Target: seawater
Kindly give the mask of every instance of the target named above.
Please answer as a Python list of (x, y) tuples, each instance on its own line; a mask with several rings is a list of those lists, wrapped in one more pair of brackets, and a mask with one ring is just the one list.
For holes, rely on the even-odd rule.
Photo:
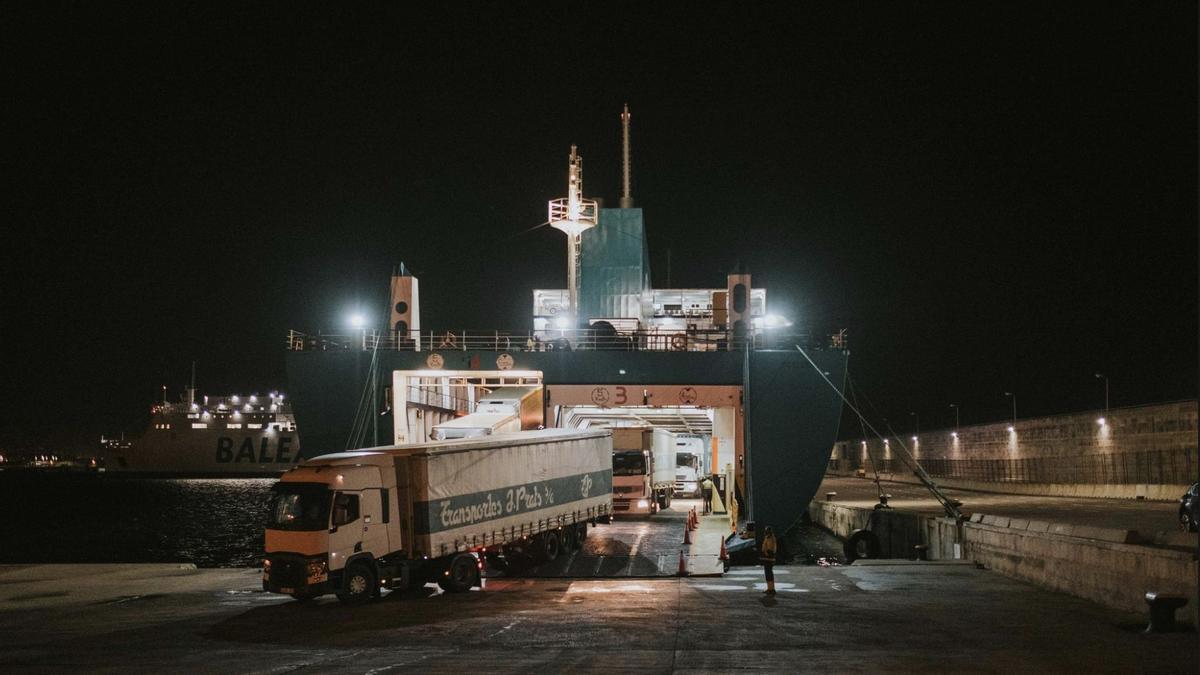
[(202, 567), (251, 567), (261, 565), (264, 527), (273, 479), (139, 479), (113, 476), (0, 471), (0, 564), (187, 562)]

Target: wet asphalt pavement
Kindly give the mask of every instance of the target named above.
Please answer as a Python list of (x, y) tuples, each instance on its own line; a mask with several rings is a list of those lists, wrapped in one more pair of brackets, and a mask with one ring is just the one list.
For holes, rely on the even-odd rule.
[(768, 672), (1194, 672), (1196, 633), (1141, 634), (1146, 618), (1116, 612), (966, 565), (881, 561), (886, 564), (827, 567), (795, 565), (777, 568), (778, 595), (764, 595), (760, 569), (742, 568), (716, 579), (499, 579), (474, 592), (445, 595), (430, 585), (417, 592), (391, 593), (360, 607), (347, 607), (328, 597), (307, 603), (260, 592), (258, 571), (245, 569), (182, 569), (165, 566), (0, 566), (0, 671), (6, 672), (237, 673), (314, 672), (361, 673), (404, 672), (724, 672), (741, 669)]
[(531, 567), (520, 567), (507, 574), (499, 573), (494, 576), (516, 576), (528, 578), (562, 577), (579, 578), (602, 577), (639, 577), (672, 576), (676, 574), (678, 556), (683, 544), (684, 528), (688, 510), (700, 504), (699, 500), (673, 500), (671, 507), (652, 516), (614, 518), (611, 523), (589, 528), (589, 534), (581, 550), (559, 556), (556, 560)]

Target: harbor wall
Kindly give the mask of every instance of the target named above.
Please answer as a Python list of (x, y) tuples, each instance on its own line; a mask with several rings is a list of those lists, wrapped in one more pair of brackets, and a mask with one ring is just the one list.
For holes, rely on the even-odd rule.
[(940, 485), (964, 489), (1038, 495), (1175, 500), (1197, 479), (1200, 469), (1197, 453), (1197, 401), (1178, 402), (1060, 415), (928, 431), (914, 435), (837, 442), (832, 450), (828, 472), (835, 475), (874, 474), (877, 470), (884, 479), (913, 482), (912, 470), (902, 458), (906, 449)]
[(857, 529), (870, 529), (879, 539), (882, 557), (915, 559), (915, 545), (926, 545), (928, 560), (968, 559), (1004, 575), (1120, 610), (1142, 614), (1146, 612), (1145, 592), (1182, 595), (1193, 600), (1178, 617), (1192, 616), (1193, 625), (1200, 625), (1200, 611), (1195, 607), (1197, 571), (1195, 535), (1178, 537), (1171, 548), (1135, 544), (1137, 534), (1131, 531), (1070, 525), (975, 514), (970, 521), (959, 523), (952, 518), (927, 516), (895, 510), (877, 510), (848, 506), (829, 501), (812, 500), (808, 511), (812, 521), (844, 539)]

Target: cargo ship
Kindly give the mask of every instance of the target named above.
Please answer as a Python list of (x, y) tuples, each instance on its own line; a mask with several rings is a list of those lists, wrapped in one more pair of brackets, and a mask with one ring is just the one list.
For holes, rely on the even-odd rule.
[(179, 402), (162, 401), (152, 406), (150, 423), (144, 432), (137, 438), (101, 438), (101, 454), (105, 474), (172, 477), (261, 477), (276, 476), (293, 467), (302, 459), (299, 437), (290, 404), (282, 393), (275, 392), (265, 395), (196, 396), (196, 389), (190, 386)]
[[(316, 455), (356, 448), (427, 441), (439, 423), (476, 412), (476, 403), (498, 388), (536, 386), (543, 392), (538, 427), (576, 429), (629, 426), (659, 428), (700, 439), (696, 470), (713, 478), (734, 522), (751, 521), (784, 529), (799, 520), (820, 484), (837, 434), (848, 355), (844, 333), (799, 330), (792, 319), (769, 312), (766, 289), (753, 287), (751, 274), (743, 270), (727, 271), (712, 288), (653, 288), (643, 209), (635, 207), (630, 189), (629, 109), (622, 114), (624, 170), (619, 208), (607, 208), (584, 196), (582, 159), (573, 145), (568, 156), (567, 197), (548, 202), (548, 223), (566, 236), (566, 288), (532, 289), (531, 314), (525, 328), (471, 333), (425, 330), (420, 325), (418, 280), (401, 266), (392, 275), (387, 327), (361, 325), (338, 336), (290, 330), (286, 366), (293, 403), (309, 454)], [(730, 223), (729, 237), (736, 238), (737, 223)]]

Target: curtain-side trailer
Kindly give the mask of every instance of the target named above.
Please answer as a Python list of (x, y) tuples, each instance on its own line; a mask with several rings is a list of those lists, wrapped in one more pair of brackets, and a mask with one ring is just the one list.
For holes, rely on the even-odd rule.
[(458, 440), (376, 448), (314, 457), (284, 475), (274, 487), (265, 539), (263, 589), (304, 599), (335, 592), (345, 602), (360, 602), (378, 594), (380, 588), (401, 589), (434, 581), (452, 593), (478, 585), (484, 555), (530, 555), (551, 560), (561, 551), (580, 547), (589, 525), (610, 517), (612, 506), (612, 440), (608, 431), (541, 430)]

